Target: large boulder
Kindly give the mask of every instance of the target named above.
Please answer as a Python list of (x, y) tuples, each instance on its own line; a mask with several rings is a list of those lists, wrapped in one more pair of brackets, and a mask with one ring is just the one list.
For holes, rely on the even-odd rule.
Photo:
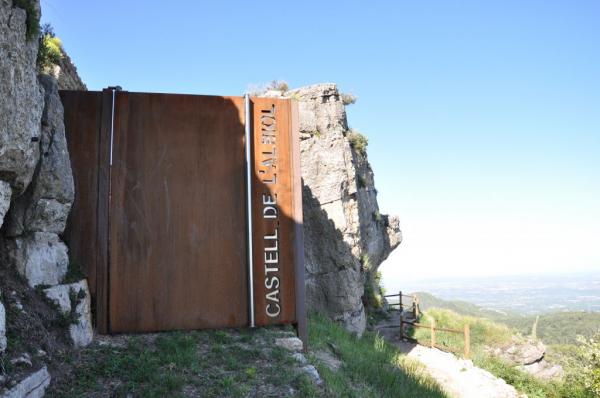
[(43, 90), (38, 83), (36, 72), (36, 63), (38, 47), (38, 41), (35, 37), (28, 39), (26, 35), (26, 11), (17, 7), (13, 7), (12, 0), (0, 0), (0, 138), (0, 180), (10, 183), (15, 195), (21, 194), (29, 183), (33, 175), (39, 156), (39, 141), (41, 133), (40, 121), (43, 109)]
[(4, 262), (10, 266), (14, 267), (27, 281), (32, 288), (39, 285), (56, 285), (60, 283), (67, 272), (69, 259), (67, 247), (59, 238), (57, 234), (45, 232), (35, 232), (14, 238), (4, 240)]
[(75, 283), (59, 285), (44, 290), (46, 297), (57, 305), (60, 311), (71, 318), (72, 323), (69, 327), (70, 336), (73, 342), (76, 347), (84, 347), (90, 344), (93, 339), (93, 330), (91, 316), (91, 303), (90, 294), (86, 279)]
[(373, 173), (365, 153), (354, 148), (349, 139), (345, 107), (335, 84), (319, 84), (285, 92), (284, 96), (296, 99), (299, 103), (299, 118), (301, 142), (301, 164), (302, 168), (305, 256), (307, 303), (309, 308), (326, 314), (336, 320), (343, 322), (347, 329), (360, 334), (366, 329), (366, 317), (363, 303), (364, 287), (367, 274), (376, 272), (380, 264), (401, 241), (398, 218), (380, 215), (377, 201)]
[(540, 341), (529, 338), (524, 340), (513, 337), (511, 344), (501, 349), (496, 349), (495, 355), (507, 361), (516, 365), (529, 365), (541, 361), (544, 357), (546, 350), (546, 346)]

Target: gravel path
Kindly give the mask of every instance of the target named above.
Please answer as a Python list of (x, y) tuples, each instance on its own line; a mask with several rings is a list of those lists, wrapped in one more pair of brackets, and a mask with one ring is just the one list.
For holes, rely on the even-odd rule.
[(458, 398), (523, 398), (527, 396), (518, 393), (513, 386), (509, 385), (502, 379), (496, 377), (489, 372), (473, 365), (472, 361), (458, 358), (452, 354), (416, 344), (398, 340), (398, 329), (377, 328), (380, 334), (389, 342), (400, 348), (407, 356), (420, 362), (426, 367), (427, 371), (446, 391), (451, 397)]

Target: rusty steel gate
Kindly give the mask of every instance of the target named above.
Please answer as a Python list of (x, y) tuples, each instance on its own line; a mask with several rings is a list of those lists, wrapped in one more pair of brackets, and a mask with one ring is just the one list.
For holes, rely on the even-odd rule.
[(102, 91), (61, 91), (65, 113), (65, 126), (75, 181), (76, 197), (65, 234), (73, 262), (81, 266), (89, 280), (94, 303), (96, 325), (100, 333), (141, 332), (167, 330), (295, 324), (301, 337), (305, 337), (304, 282), (302, 231), (302, 214), (298, 126), (296, 102), (287, 99), (136, 93), (109, 88)]

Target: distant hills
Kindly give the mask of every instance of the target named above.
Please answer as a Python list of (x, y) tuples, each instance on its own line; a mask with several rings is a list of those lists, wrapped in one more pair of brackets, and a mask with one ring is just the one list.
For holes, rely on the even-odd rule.
[[(547, 344), (575, 344), (578, 334), (589, 338), (600, 329), (600, 312), (568, 311), (540, 314), (537, 327), (537, 336)], [(425, 311), (431, 308), (439, 308), (451, 310), (459, 314), (484, 318), (499, 322), (515, 329), (523, 335), (530, 335), (536, 319), (535, 315), (522, 316), (518, 314), (483, 308), (470, 302), (458, 300), (444, 300), (426, 292), (411, 293), (419, 298), (421, 311)]]

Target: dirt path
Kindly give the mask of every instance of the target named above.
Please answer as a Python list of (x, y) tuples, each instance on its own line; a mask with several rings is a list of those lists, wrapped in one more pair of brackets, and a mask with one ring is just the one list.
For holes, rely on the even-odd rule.
[[(509, 385), (502, 379), (496, 377), (489, 372), (473, 365), (472, 361), (458, 358), (452, 354), (416, 344), (398, 340), (398, 329), (376, 327), (380, 334), (389, 342), (400, 348), (407, 356), (420, 362), (426, 367), (427, 371), (447, 392), (451, 396), (455, 398), (521, 398), (525, 396), (518, 393), (515, 388)], [(397, 319), (385, 322), (385, 324), (398, 324)]]

